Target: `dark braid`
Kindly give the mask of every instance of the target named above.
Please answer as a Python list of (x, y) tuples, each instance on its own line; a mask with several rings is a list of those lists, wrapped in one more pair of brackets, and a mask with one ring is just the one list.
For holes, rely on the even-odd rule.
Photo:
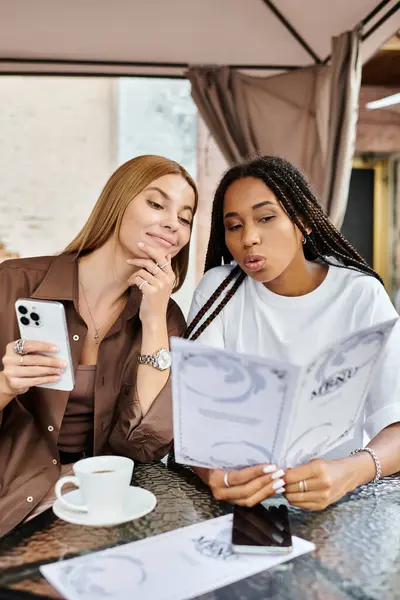
[(226, 293), (224, 297), (213, 312), (195, 332), (190, 339), (193, 340), (197, 339), (201, 334), (221, 311), (227, 303), (233, 296), (247, 275), (237, 265), (223, 281), (203, 307), (200, 310), (192, 322), (187, 329), (183, 337), (188, 339), (194, 329), (228, 285), (237, 276), (235, 283)]
[[(298, 226), (307, 241), (305, 250), (309, 250), (309, 253), (305, 252), (307, 258), (314, 259), (318, 258), (326, 264), (363, 272), (377, 278), (383, 285), (383, 282), (377, 273), (367, 263), (344, 236), (340, 232), (323, 212), (322, 208), (311, 190), (304, 177), (298, 172), (299, 178), (298, 182), (293, 178), (292, 173), (288, 173), (287, 183), (279, 174), (274, 174), (281, 183), (283, 190), (276, 183), (276, 189), (280, 190), (280, 194), (274, 191), (271, 177), (268, 185), (276, 195), (294, 223)], [(311, 234), (308, 234), (298, 215), (282, 190), (290, 191), (290, 184), (294, 186), (301, 196), (305, 197), (307, 206), (307, 199), (312, 206), (312, 210), (305, 210), (302, 216), (311, 229)], [(328, 254), (337, 258), (342, 264), (333, 263), (327, 258)], [(309, 243), (310, 248), (306, 248)]]
[[(379, 275), (375, 272), (327, 217), (304, 176), (290, 162), (277, 157), (265, 156), (231, 168), (225, 174), (216, 191), (212, 211), (210, 238), (206, 255), (205, 272), (215, 267), (230, 263), (234, 260), (225, 243), (223, 208), (225, 194), (230, 185), (240, 178), (252, 177), (262, 180), (274, 194), (292, 220), (305, 237), (304, 254), (307, 260), (319, 260), (325, 264), (358, 271), (372, 276), (383, 283)], [(188, 328), (184, 337), (189, 338), (195, 328), (232, 280), (236, 278), (235, 283), (210, 315), (190, 339), (195, 340), (221, 311), (245, 279), (246, 275), (237, 265), (229, 274), (198, 313)], [(338, 262), (332, 261), (329, 257), (335, 258)], [(312, 229), (309, 234), (307, 228)]]

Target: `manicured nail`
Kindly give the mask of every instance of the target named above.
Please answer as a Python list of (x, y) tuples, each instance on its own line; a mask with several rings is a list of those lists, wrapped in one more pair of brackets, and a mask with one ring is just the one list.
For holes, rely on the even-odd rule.
[(273, 473), (277, 469), (276, 465), (275, 465), (271, 464), (273, 465), (269, 465), (263, 468), (263, 472), (267, 474), (268, 473)]
[(66, 360), (62, 360), (61, 362), (61, 366), (64, 367), (64, 368), (68, 366), (68, 362)]
[(276, 490), (275, 489), (275, 494), (283, 494), (285, 491), (285, 487), (281, 487), (283, 488), (280, 488)]
[(280, 535), (276, 533), (272, 533), (271, 537), (278, 543), (281, 544), (284, 540), (284, 538)]
[(279, 479), (272, 484), (272, 489), (274, 490), (278, 490), (283, 487), (284, 487), (285, 483), (283, 479)]
[(142, 248), (143, 247), (146, 245), (142, 242), (138, 242), (138, 246)]
[(54, 345), (53, 347), (52, 345), (50, 351), (53, 352), (58, 352), (59, 350), (59, 348), (58, 347)]
[(281, 469), (277, 471), (271, 476), (271, 479), (277, 479), (284, 476), (285, 475), (285, 471)]

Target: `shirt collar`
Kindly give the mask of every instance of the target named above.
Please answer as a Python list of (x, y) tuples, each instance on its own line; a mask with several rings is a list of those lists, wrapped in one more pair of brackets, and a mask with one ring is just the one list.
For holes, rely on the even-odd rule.
[[(54, 257), (44, 278), (37, 288), (30, 297), (37, 299), (65, 301), (73, 301), (78, 313), (79, 292), (78, 261), (78, 253), (68, 254), (64, 253)], [(126, 320), (136, 316), (140, 308), (141, 294), (136, 286), (130, 286), (127, 304), (124, 310), (123, 314)]]
[(78, 266), (77, 254), (61, 254), (54, 257), (50, 265), (44, 278), (32, 295), (31, 297), (36, 299), (53, 300), (63, 300), (74, 301), (75, 295), (77, 296)]

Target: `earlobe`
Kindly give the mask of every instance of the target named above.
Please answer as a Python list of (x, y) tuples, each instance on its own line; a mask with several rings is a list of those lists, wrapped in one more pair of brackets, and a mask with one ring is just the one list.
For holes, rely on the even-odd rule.
[(305, 246), (306, 242), (307, 244), (308, 238), (312, 232), (311, 228), (306, 228), (306, 235), (303, 235), (302, 242)]

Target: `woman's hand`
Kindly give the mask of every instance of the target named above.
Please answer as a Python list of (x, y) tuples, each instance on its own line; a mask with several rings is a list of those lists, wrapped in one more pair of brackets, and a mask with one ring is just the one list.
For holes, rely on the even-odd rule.
[(300, 508), (312, 510), (322, 510), (340, 499), (347, 493), (353, 489), (352, 483), (354, 467), (354, 463), (352, 457), (334, 460), (315, 459), (303, 465), (287, 470), (284, 478), (286, 490), (285, 496), (291, 505)]
[(59, 380), (63, 371), (67, 365), (66, 361), (55, 357), (42, 355), (43, 352), (52, 353), (58, 352), (58, 348), (48, 343), (27, 340), (24, 344), (24, 349), (27, 354), (22, 355), (15, 352), (14, 348), (15, 342), (8, 344), (6, 348), (6, 353), (2, 359), (4, 369), (2, 373), (5, 385), (5, 388), (0, 390), (3, 394), (9, 394), (13, 396), (27, 392), (30, 387), (37, 386), (43, 384), (55, 382)]
[[(210, 488), (215, 499), (222, 500), (246, 507), (251, 507), (283, 490), (284, 483), (283, 478), (284, 474), (284, 470), (278, 470), (275, 465), (258, 465), (239, 470), (229, 471), (210, 469), (194, 468), (195, 471)], [(226, 473), (229, 487), (226, 486), (224, 481)]]
[(136, 285), (141, 291), (143, 295), (140, 308), (139, 316), (142, 322), (150, 320), (159, 317), (165, 319), (169, 300), (171, 296), (175, 280), (175, 275), (171, 266), (171, 258), (162, 251), (144, 243), (139, 243), (141, 250), (148, 255), (149, 258), (137, 259), (128, 260), (128, 263), (139, 268), (128, 281), (129, 285)]

